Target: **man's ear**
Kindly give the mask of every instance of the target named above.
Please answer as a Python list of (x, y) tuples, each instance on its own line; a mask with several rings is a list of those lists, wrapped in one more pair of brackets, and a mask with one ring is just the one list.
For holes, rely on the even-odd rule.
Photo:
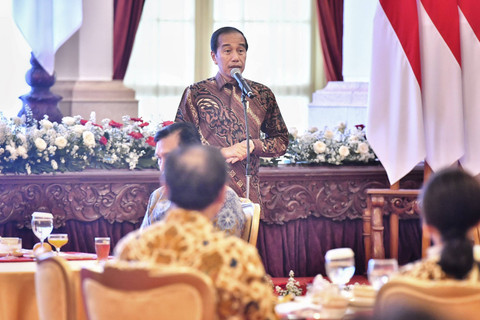
[(211, 51), (211, 57), (213, 61), (217, 66), (218, 64), (216, 59), (216, 55), (215, 52)]

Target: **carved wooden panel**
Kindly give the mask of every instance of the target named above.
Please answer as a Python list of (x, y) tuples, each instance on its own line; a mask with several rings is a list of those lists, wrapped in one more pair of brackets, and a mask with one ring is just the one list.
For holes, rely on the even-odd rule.
[[(96, 220), (102, 217), (110, 223), (126, 221), (136, 223), (143, 217), (150, 194), (159, 184), (159, 172), (155, 170), (130, 171), (126, 170), (88, 170), (75, 173), (35, 175), (0, 175), (0, 223), (15, 221), (20, 228), (30, 226), (31, 214), (35, 211), (53, 212), (55, 219), (55, 228), (62, 226), (69, 220), (75, 220), (87, 222)], [(361, 218), (366, 205), (366, 190), (370, 188), (385, 188), (389, 185), (385, 172), (381, 166), (309, 166), (303, 167), (283, 166), (278, 167), (261, 167), (260, 172), (260, 185), (263, 201), (262, 222), (282, 224), (287, 221), (306, 218), (310, 216), (323, 217), (339, 221), (346, 219)], [(406, 177), (401, 184), (411, 187), (420, 187), (423, 171), (419, 168)]]
[(54, 216), (54, 227), (58, 228), (65, 225), (66, 220), (75, 220), (87, 222), (103, 218), (111, 223), (128, 221), (135, 223), (143, 218), (150, 194), (158, 185), (158, 171), (153, 170), (137, 171), (109, 171), (93, 170), (88, 172), (51, 175), (19, 176), (2, 176), (0, 184), (0, 223), (15, 221), (19, 228), (30, 227), (31, 214), (36, 211), (52, 212)]
[[(385, 188), (389, 186), (385, 172), (381, 166), (363, 166), (329, 167), (292, 167), (264, 168), (260, 177), (260, 186), (264, 209), (261, 220), (268, 223), (276, 223), (281, 224), (285, 222), (297, 219), (306, 218), (310, 216), (323, 217), (339, 221), (346, 219), (352, 219), (361, 218), (366, 207), (367, 189), (374, 188)], [(410, 187), (420, 187), (422, 180), (422, 172), (420, 168), (413, 172), (402, 181), (402, 185)]]

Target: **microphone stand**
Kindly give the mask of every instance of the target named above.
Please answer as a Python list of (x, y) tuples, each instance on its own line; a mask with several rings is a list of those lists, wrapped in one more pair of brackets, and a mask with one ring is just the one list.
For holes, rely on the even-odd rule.
[(246, 198), (250, 199), (249, 198), (250, 192), (250, 180), (251, 176), (250, 167), (250, 147), (249, 143), (250, 141), (249, 132), (249, 128), (247, 112), (248, 104), (244, 90), (242, 90), (241, 100), (244, 108), (245, 126), (246, 141), (247, 147), (246, 168)]

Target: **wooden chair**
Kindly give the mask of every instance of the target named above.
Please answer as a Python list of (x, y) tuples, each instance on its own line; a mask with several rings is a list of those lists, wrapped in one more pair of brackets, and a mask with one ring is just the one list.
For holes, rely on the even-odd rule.
[(89, 320), (136, 319), (147, 320), (151, 319), (162, 320), (172, 319), (185, 320), (207, 320), (215, 319), (215, 304), (216, 298), (214, 288), (210, 278), (194, 269), (186, 268), (167, 269), (160, 271), (138, 268), (121, 268), (107, 265), (102, 273), (87, 269), (81, 269), (82, 294), (84, 299), (87, 316)]
[(248, 202), (242, 202), (242, 208), (245, 214), (246, 219), (245, 224), (244, 231), (242, 237), (243, 239), (254, 246), (256, 246), (258, 235), (259, 225), (261, 212), (260, 205), (256, 203)]
[(388, 311), (388, 309), (395, 305), (408, 306), (425, 309), (447, 319), (477, 319), (480, 305), (480, 284), (454, 280), (436, 281), (397, 278), (390, 281), (381, 288), (376, 298), (375, 313), (381, 315)]
[(51, 254), (44, 254), (37, 259), (37, 269), (35, 275), (35, 287), (39, 316), (39, 320), (74, 320), (76, 317), (75, 292), (70, 268), (65, 259)]

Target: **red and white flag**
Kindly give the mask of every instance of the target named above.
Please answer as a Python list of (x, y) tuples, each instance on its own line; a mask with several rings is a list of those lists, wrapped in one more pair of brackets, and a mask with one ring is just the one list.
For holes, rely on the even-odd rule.
[(386, 170), (390, 183), (395, 183), (413, 169), (415, 165), (424, 160), (426, 156), (421, 97), (421, 73), (417, 5), (416, 0), (380, 0), (374, 19), (372, 61), (372, 68), (369, 89), (367, 132), (368, 141)]
[(427, 152), (426, 159), (433, 171), (438, 170), (453, 164), (463, 156), (465, 151), (464, 141), (461, 60), (459, 20), (457, 0), (419, 0), (418, 7), (422, 81), (422, 98), (425, 134), (425, 144)]
[(480, 117), (480, 92), (478, 85), (480, 78), (480, 0), (458, 0), (459, 12), (461, 46), (462, 68), (463, 94), (464, 115), (465, 137), (465, 155), (460, 161), (463, 167), (475, 175), (480, 174), (480, 150), (478, 143), (480, 140), (480, 125), (478, 124)]

